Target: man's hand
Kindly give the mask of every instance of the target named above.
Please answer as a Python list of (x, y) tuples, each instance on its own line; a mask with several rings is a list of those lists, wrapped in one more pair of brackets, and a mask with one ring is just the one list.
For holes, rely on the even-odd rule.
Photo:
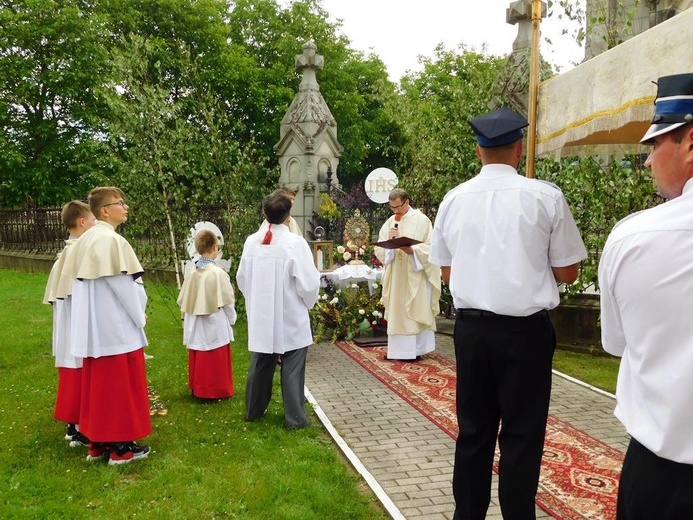
[(399, 230), (395, 227), (390, 228), (388, 238), (388, 239), (392, 239), (397, 237), (398, 231)]
[(413, 250), (411, 246), (403, 246), (399, 249), (401, 250), (405, 253), (409, 255), (413, 255)]

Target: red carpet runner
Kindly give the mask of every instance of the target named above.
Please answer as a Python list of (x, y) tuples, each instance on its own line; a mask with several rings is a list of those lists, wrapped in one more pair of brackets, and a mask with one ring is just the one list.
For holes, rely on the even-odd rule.
[[(549, 414), (537, 504), (556, 518), (568, 520), (609, 520), (615, 518), (618, 479), (623, 457), (621, 452), (590, 436)], [(336, 344), (339, 348), (454, 439), (458, 432), (455, 410), (455, 394), (456, 376), (454, 363), (435, 353), (429, 354), (416, 363), (383, 361), (386, 347), (361, 348), (348, 341), (343, 341)]]

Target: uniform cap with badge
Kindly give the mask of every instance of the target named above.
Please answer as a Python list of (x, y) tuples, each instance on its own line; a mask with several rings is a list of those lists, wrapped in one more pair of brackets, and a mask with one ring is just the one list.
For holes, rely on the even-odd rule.
[(476, 135), (477, 143), (482, 147), (489, 148), (500, 147), (521, 139), (523, 135), (522, 130), (530, 124), (525, 118), (507, 107), (503, 107), (489, 113), (476, 117), (468, 122)]
[(686, 73), (661, 77), (657, 82), (657, 93), (655, 103), (655, 114), (648, 130), (639, 142), (651, 144), (654, 137), (667, 133), (693, 121), (693, 73)]

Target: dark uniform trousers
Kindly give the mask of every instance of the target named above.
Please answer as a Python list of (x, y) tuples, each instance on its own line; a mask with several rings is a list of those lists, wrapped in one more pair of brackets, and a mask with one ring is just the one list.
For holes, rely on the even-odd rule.
[(617, 520), (666, 520), (693, 519), (693, 465), (676, 462), (659, 457), (632, 437), (626, 453), (620, 479), (617, 506)]
[[(280, 374), (282, 395), (284, 403), (285, 426), (290, 429), (302, 428), (308, 425), (308, 419), (305, 407), (305, 398), (304, 393), (306, 361), (308, 346), (281, 354), (282, 360)], [(274, 372), (280, 355), (252, 352), (246, 385), (246, 420), (253, 421), (263, 417), (271, 400)]]
[(453, 491), (456, 504), (454, 520), (484, 520), (490, 502), (492, 471), (496, 438), (501, 451), (498, 465), (500, 505), (504, 520), (532, 520), (536, 519), (535, 498), (538, 484), (551, 389), (552, 359), (556, 343), (554, 329), (546, 311), (523, 317), (504, 316), (472, 309), (459, 309), (454, 334), (457, 368), (457, 398), (456, 407), (459, 430), (456, 446), (453, 480)]

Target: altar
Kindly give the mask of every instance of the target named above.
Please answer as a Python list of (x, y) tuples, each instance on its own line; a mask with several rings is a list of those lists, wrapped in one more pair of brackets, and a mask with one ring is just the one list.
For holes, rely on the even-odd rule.
[(369, 294), (373, 294), (373, 284), (382, 278), (383, 269), (376, 269), (364, 264), (347, 264), (329, 272), (325, 272), (321, 273), (322, 285), (324, 286), (327, 280), (341, 287), (347, 287), (350, 283), (368, 282)]

